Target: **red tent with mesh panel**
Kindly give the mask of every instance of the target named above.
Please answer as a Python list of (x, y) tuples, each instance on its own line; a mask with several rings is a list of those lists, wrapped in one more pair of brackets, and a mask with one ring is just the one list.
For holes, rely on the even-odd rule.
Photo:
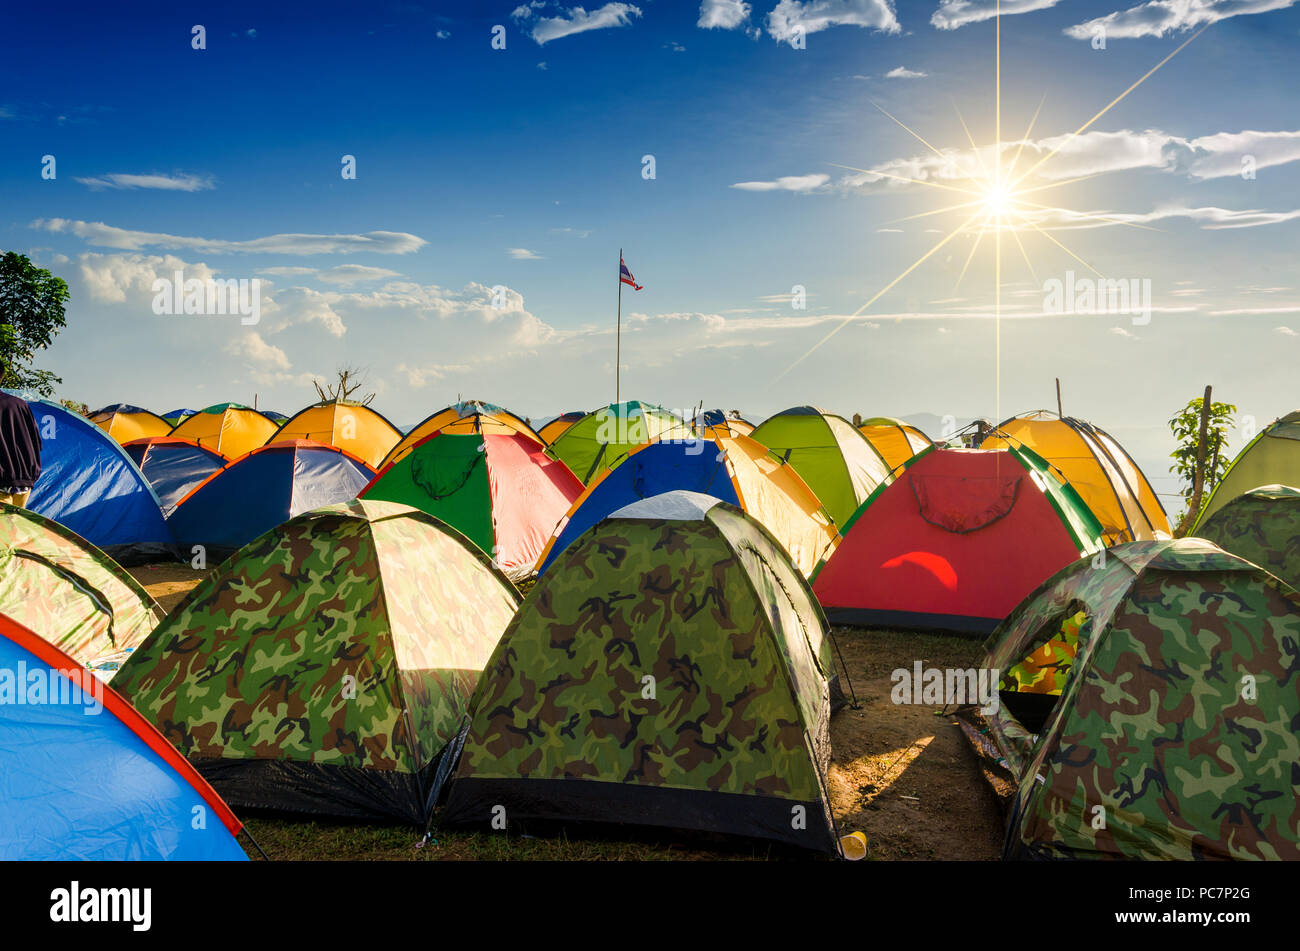
[(1048, 463), (1027, 449), (977, 450), (930, 447), (912, 458), (894, 482), (879, 487), (846, 523), (841, 544), (814, 572), (813, 588), (832, 623), (977, 633), (989, 633), (1018, 603), (1050, 575), (1079, 557), (1101, 551), (1101, 526), (1072, 488), (1052, 473)]

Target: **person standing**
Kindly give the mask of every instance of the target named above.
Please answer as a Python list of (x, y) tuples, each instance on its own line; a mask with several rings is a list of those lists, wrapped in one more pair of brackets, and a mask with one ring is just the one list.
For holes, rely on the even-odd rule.
[(25, 508), (31, 490), (41, 472), (41, 442), (40, 433), (29, 404), (20, 397), (0, 392), (0, 501)]

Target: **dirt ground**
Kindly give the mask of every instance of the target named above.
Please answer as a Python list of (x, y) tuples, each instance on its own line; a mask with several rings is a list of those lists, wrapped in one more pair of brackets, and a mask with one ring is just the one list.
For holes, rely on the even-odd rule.
[[(1000, 856), (1003, 829), (1000, 808), (981, 775), (975, 757), (951, 717), (938, 717), (936, 707), (896, 705), (890, 701), (891, 671), (921, 662), (928, 667), (969, 667), (977, 664), (981, 654), (979, 641), (879, 630), (836, 628), (835, 635), (859, 703), (836, 714), (831, 721), (832, 765), (828, 778), (835, 817), (841, 834), (862, 830), (867, 839), (870, 860), (991, 860)], [(424, 848), (416, 831), (377, 826), (356, 826), (259, 818), (247, 822), (264, 849), (274, 858), (333, 859), (450, 859), (455, 858), (632, 859), (748, 857), (743, 853), (719, 854), (671, 840), (627, 843), (532, 840), (518, 843), (491, 836), (440, 836), (441, 841)], [(156, 564), (129, 569), (166, 611), (173, 609), (207, 572), (176, 564)]]

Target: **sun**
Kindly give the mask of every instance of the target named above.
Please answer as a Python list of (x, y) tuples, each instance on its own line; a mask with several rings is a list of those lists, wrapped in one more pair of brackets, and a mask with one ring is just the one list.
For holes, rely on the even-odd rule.
[(1011, 219), (1017, 210), (1015, 202), (1015, 194), (1009, 186), (999, 183), (992, 183), (986, 187), (983, 198), (984, 206), (989, 216), (997, 218), (999, 225), (1004, 224), (1014, 226), (1014, 222), (1004, 222), (1003, 219)]

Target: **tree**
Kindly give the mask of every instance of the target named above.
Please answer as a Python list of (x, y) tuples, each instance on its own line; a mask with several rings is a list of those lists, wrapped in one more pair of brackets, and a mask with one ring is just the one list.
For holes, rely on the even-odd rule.
[(65, 408), (84, 417), (90, 417), (92, 412), (86, 403), (68, 399), (60, 399), (59, 403)]
[[(1228, 431), (1232, 428), (1236, 405), (1211, 401), (1206, 409), (1206, 396), (1193, 399), (1169, 421), (1170, 430), (1179, 444), (1170, 455), (1174, 461), (1169, 470), (1179, 476), (1184, 485), (1182, 494), (1188, 508), (1174, 533), (1181, 536), (1194, 524), (1210, 494), (1223, 476), (1230, 462), (1228, 455), (1223, 451)], [(1205, 394), (1211, 394), (1208, 386)]]
[(368, 406), (375, 396), (374, 391), (359, 399), (355, 399), (353, 395), (365, 386), (366, 371), (349, 366), (340, 368), (336, 371), (337, 377), (335, 383), (322, 385), (322, 381), (314, 380), (313, 385), (321, 402), (352, 402)]
[(0, 258), (0, 385), (21, 389), (31, 389), (45, 397), (52, 396), (55, 385), (63, 381), (49, 371), (36, 370), (31, 365), (37, 353), (49, 347), (54, 337), (66, 325), (65, 304), (69, 297), (66, 281), (34, 265), (25, 255), (7, 251)]

